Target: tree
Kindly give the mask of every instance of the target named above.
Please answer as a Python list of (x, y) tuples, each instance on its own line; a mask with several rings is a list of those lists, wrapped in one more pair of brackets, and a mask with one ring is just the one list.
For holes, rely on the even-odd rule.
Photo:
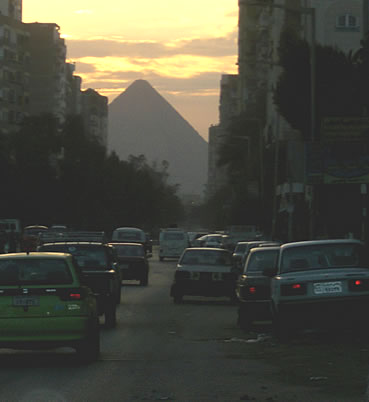
[[(320, 128), (323, 118), (338, 116), (361, 116), (363, 108), (362, 99), (359, 95), (360, 91), (360, 82), (362, 78), (367, 77), (367, 70), (359, 74), (357, 61), (351, 53), (347, 54), (333, 47), (316, 45), (316, 127)], [(280, 65), (283, 69), (276, 86), (274, 94), (274, 101), (280, 113), (293, 127), (301, 132), (304, 139), (309, 139), (311, 130), (311, 95), (310, 54), (309, 45), (305, 40), (301, 39), (290, 31), (286, 30), (282, 33), (279, 50)], [(319, 129), (316, 136), (319, 138)]]

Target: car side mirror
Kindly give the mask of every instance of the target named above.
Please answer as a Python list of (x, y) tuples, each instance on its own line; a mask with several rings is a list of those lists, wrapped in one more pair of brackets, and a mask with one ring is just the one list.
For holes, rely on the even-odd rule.
[(277, 273), (277, 269), (273, 267), (267, 267), (269, 268), (264, 268), (262, 272), (263, 276), (272, 277), (274, 277)]

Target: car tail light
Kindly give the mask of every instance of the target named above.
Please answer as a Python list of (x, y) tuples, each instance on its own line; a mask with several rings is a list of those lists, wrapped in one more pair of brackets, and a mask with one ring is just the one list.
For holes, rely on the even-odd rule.
[(78, 289), (67, 289), (61, 294), (60, 295), (60, 299), (64, 301), (69, 301), (74, 300), (72, 301), (77, 301), (85, 299), (87, 292), (80, 288), (81, 289), (76, 288)]
[(369, 290), (369, 280), (367, 279), (355, 279), (349, 281), (349, 290), (352, 291), (365, 291)]
[(248, 293), (251, 295), (255, 295), (257, 292), (257, 288), (255, 287), (249, 287), (248, 289)]
[(302, 295), (306, 294), (306, 284), (302, 283), (291, 283), (293, 284), (288, 284), (282, 285), (281, 290), (281, 295), (284, 296), (289, 296)]

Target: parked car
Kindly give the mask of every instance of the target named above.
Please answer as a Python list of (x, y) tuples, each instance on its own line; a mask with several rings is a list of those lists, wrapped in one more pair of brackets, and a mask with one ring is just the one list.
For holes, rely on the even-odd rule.
[[(120, 303), (121, 295), (121, 277), (113, 247), (102, 242), (94, 241), (83, 241), (85, 235), (91, 239), (94, 232), (68, 232), (74, 240), (79, 237), (80, 241), (75, 240), (73, 241), (57, 241), (53, 243), (46, 243), (39, 247), (39, 251), (44, 252), (61, 252), (71, 254), (84, 275), (86, 283), (90, 286), (97, 298), (98, 315), (104, 315), (106, 327), (114, 327), (116, 324), (116, 305)], [(100, 232), (95, 234), (97, 239)]]
[(362, 242), (352, 239), (341, 239), (337, 240), (330, 240), (308, 241), (285, 244), (281, 246), (276, 268), (267, 268), (263, 273), (271, 277), (271, 307), (274, 333), (280, 339), (287, 339), (295, 331), (301, 329), (312, 329), (351, 328), (367, 330), (369, 326), (367, 316), (369, 305), (369, 266), (367, 250)]
[(70, 255), (55, 253), (35, 253), (4, 254), (0, 258), (0, 347), (16, 349), (49, 349), (68, 346), (76, 349), (78, 357), (84, 361), (92, 361), (98, 358), (100, 347), (99, 329), (96, 300), (90, 288), (86, 285), (82, 274)]
[(270, 277), (264, 275), (264, 269), (273, 269), (276, 265), (280, 249), (279, 245), (269, 247), (259, 247), (251, 249), (248, 256), (242, 273), (239, 277), (236, 284), (236, 294), (239, 302), (238, 315), (238, 325), (243, 329), (248, 330), (254, 321), (267, 320), (271, 320), (270, 299)]
[(251, 249), (258, 247), (278, 246), (282, 243), (272, 241), (270, 240), (253, 240), (255, 241), (251, 241), (245, 242), (246, 244), (245, 250), (243, 252), (241, 256), (241, 259), (240, 264), (236, 259), (237, 263), (237, 268), (241, 271), (242, 271), (249, 253)]
[(233, 302), (235, 298), (235, 283), (236, 277), (233, 271), (233, 267), (231, 253), (227, 250), (216, 248), (188, 248), (183, 253), (178, 263), (170, 294), (173, 299), (174, 303), (181, 303), (184, 295), (199, 296), (223, 296), (230, 297)]
[(138, 280), (142, 286), (147, 286), (149, 277), (149, 265), (148, 258), (151, 254), (146, 253), (143, 245), (136, 243), (110, 243), (109, 245), (113, 246), (116, 251), (117, 255), (117, 260), (118, 264), (121, 274), (122, 281), (127, 280)]

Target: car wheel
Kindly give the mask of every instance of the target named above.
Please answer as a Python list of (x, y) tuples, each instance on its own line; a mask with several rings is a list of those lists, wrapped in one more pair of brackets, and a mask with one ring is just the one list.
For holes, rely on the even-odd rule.
[(183, 296), (184, 295), (180, 294), (177, 293), (173, 295), (173, 300), (174, 304), (181, 304), (183, 301)]
[(250, 330), (251, 326), (253, 321), (249, 313), (246, 309), (246, 308), (241, 305), (240, 306), (238, 310), (238, 318), (237, 323), (239, 327), (243, 330)]
[(79, 342), (76, 347), (76, 351), (77, 355), (79, 361), (83, 363), (89, 363), (97, 360), (99, 356), (100, 352), (100, 331), (99, 326), (97, 318), (95, 322), (91, 327), (91, 328), (87, 337)]
[(105, 311), (104, 315), (105, 321), (104, 323), (106, 328), (114, 328), (116, 325), (116, 304), (114, 303), (110, 303), (112, 304), (108, 305), (106, 310)]
[(161, 262), (164, 261), (164, 257), (159, 257), (159, 259)]

